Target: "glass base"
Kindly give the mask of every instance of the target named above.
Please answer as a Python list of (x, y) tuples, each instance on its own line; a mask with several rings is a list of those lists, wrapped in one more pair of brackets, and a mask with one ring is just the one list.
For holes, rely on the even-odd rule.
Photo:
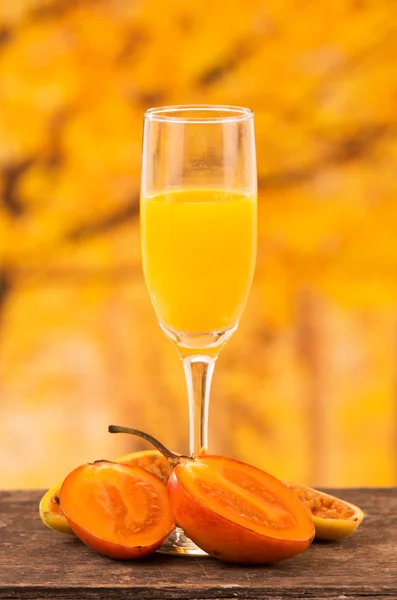
[(185, 536), (184, 532), (181, 528), (177, 527), (157, 551), (159, 553), (172, 555), (199, 556), (208, 556), (206, 552), (202, 550), (192, 542), (189, 538)]
[(160, 327), (177, 348), (181, 357), (191, 356), (192, 354), (212, 356), (213, 358), (217, 357), (222, 347), (231, 336), (237, 328), (237, 324), (230, 328), (219, 331), (215, 331), (203, 333), (196, 333), (178, 332), (170, 328), (159, 322)]

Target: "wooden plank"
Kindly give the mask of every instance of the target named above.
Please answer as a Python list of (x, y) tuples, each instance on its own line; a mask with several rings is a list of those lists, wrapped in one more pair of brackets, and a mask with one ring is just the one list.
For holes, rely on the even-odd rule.
[(289, 592), (274, 595), (261, 591), (254, 590), (250, 591), (242, 590), (227, 596), (219, 595), (219, 589), (215, 590), (213, 594), (209, 591), (186, 590), (181, 594), (180, 590), (176, 593), (168, 589), (160, 590), (154, 596), (152, 590), (146, 590), (141, 593), (132, 588), (116, 589), (103, 588), (82, 590), (78, 589), (45, 589), (33, 588), (22, 592), (17, 589), (12, 590), (1, 596), (2, 600), (76, 600), (129, 600), (137, 598), (144, 600), (248, 600), (302, 600), (306, 599), (315, 600), (388, 600), (397, 598), (395, 594), (372, 595), (372, 593), (346, 595), (342, 593), (335, 596), (312, 596), (304, 592), (299, 593)]
[(295, 558), (272, 566), (247, 568), (223, 563), (210, 558), (177, 558), (157, 554), (137, 562), (116, 562), (96, 554), (74, 538), (57, 534), (44, 527), (39, 519), (38, 506), (42, 491), (0, 492), (0, 599), (94, 599), (187, 600), (230, 600), (234, 599), (257, 600), (284, 598), (326, 598), (330, 600), (354, 598), (397, 598), (397, 489), (347, 490), (336, 493), (360, 505), (367, 512), (366, 520), (355, 535), (339, 543), (315, 543), (303, 554)]

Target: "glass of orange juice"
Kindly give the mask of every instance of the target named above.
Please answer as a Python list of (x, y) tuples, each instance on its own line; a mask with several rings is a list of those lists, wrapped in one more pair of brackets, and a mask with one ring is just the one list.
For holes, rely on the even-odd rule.
[[(208, 449), (208, 411), (210, 386), (215, 363), (221, 348), (237, 328), (250, 288), (255, 268), (257, 237), (257, 182), (254, 125), (254, 115), (250, 109), (232, 106), (186, 105), (154, 108), (145, 112), (144, 123), (141, 191), (141, 230), (143, 270), (150, 296), (160, 327), (176, 347), (183, 362), (188, 392), (190, 427), (190, 453), (195, 456)], [(205, 554), (178, 530), (163, 546), (163, 552), (194, 555)]]

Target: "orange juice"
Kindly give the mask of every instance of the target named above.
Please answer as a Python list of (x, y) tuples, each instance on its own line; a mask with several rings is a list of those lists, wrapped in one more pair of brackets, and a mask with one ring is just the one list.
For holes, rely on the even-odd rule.
[(141, 224), (143, 268), (151, 299), (160, 323), (167, 328), (182, 333), (198, 333), (217, 332), (229, 329), (237, 325), (245, 304), (253, 276), (256, 256), (256, 197), (237, 192), (205, 188), (196, 188), (169, 192), (141, 198)]

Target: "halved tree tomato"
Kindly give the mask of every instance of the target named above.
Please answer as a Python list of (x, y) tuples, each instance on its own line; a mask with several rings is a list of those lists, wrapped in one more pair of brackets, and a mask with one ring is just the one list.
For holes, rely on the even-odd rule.
[(315, 538), (320, 540), (337, 541), (354, 533), (364, 519), (364, 512), (357, 506), (336, 497), (309, 487), (289, 484), (286, 484), (299, 498), (310, 512), (315, 528)]
[(310, 544), (314, 536), (314, 527), (309, 513), (297, 496), (280, 481), (267, 473), (247, 464), (223, 457), (206, 455), (194, 459), (182, 460), (176, 466), (168, 481), (169, 496), (174, 516), (187, 535), (201, 548), (209, 554), (226, 561), (241, 563), (262, 564), (279, 561), (293, 556), (305, 550)]
[(175, 523), (168, 500), (166, 486), (159, 478), (138, 467), (104, 461), (80, 466), (67, 476), (61, 488), (60, 497), (61, 508), (71, 529), (88, 546), (109, 557), (123, 559), (140, 558), (156, 550), (174, 529)]
[[(40, 501), (39, 510), (40, 517), (44, 524), (55, 531), (66, 534), (75, 535), (68, 524), (61, 508), (59, 500), (60, 492), (63, 482), (61, 481), (46, 492)], [(157, 450), (144, 450), (124, 455), (112, 461), (113, 462), (129, 464), (139, 467), (157, 476), (166, 483), (172, 470), (166, 458)]]

